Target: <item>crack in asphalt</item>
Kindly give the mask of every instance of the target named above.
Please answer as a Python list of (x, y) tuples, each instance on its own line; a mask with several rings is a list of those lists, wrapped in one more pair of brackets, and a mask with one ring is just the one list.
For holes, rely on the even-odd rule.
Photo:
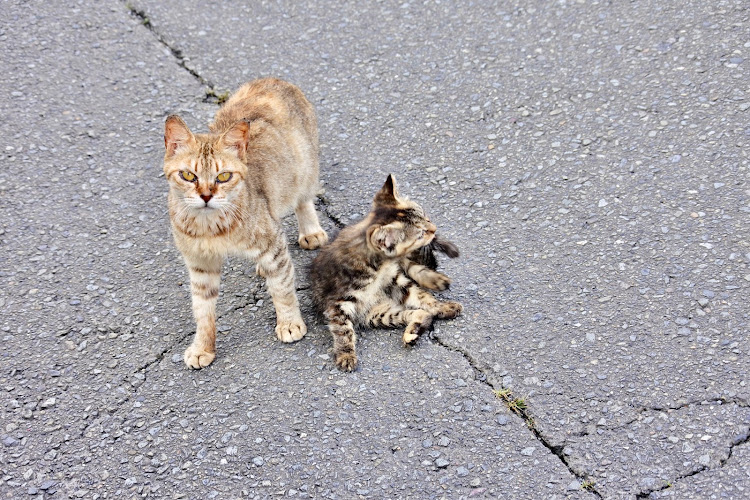
[(346, 225), (339, 217), (331, 213), (330, 209), (332, 205), (331, 201), (326, 197), (324, 193), (319, 193), (317, 196), (319, 201), (318, 206), (323, 213), (339, 230), (344, 228)]
[(203, 101), (208, 101), (213, 97), (218, 99), (218, 94), (213, 83), (201, 75), (195, 70), (188, 66), (181, 49), (173, 46), (154, 28), (147, 13), (143, 10), (139, 10), (128, 1), (121, 1), (132, 16), (138, 20), (142, 26), (149, 30), (158, 41), (166, 48), (167, 48), (176, 60), (178, 65), (186, 71), (203, 85), (209, 88)]
[[(212, 98), (219, 98), (213, 83), (188, 66), (182, 50), (170, 44), (153, 26), (146, 12), (138, 9), (127, 1), (122, 1), (129, 13), (141, 23), (172, 55), (176, 60), (177, 64), (208, 89), (203, 102), (210, 102)], [(527, 407), (513, 413), (523, 420), (527, 427), (538, 441), (562, 462), (570, 473), (584, 484), (590, 485), (582, 489), (591, 493), (598, 498), (603, 498), (585, 472), (578, 471), (569, 462), (563, 452), (567, 440), (560, 446), (553, 446), (536, 426)], [(476, 379), (495, 391), (506, 388), (500, 383), (494, 383), (489, 380), (490, 367), (476, 359), (469, 351), (461, 347), (449, 344), (433, 333), (428, 336), (435, 344), (447, 350), (460, 353), (474, 371)], [(155, 364), (163, 360), (166, 354), (195, 333), (190, 331), (157, 353), (154, 359), (135, 370), (126, 380), (134, 389), (116, 405), (116, 409), (111, 414), (116, 413), (134, 396), (139, 386), (145, 382), (147, 371)], [(712, 400), (698, 400), (667, 407), (642, 407), (637, 409), (638, 417), (618, 426), (606, 430), (617, 430), (633, 423), (646, 411), (662, 411), (677, 410), (692, 405), (706, 403), (736, 404), (742, 407), (748, 407), (748, 402), (740, 398), (721, 398)], [(320, 192), (318, 206), (325, 216), (340, 230), (347, 225), (337, 216), (331, 212), (331, 202), (324, 194)], [(671, 487), (673, 483), (711, 469), (706, 466), (701, 467), (679, 476), (659, 488), (643, 491), (635, 496), (639, 499), (648, 498), (651, 494)], [(738, 436), (731, 443), (727, 457), (721, 460), (719, 468), (724, 466), (731, 457), (734, 448), (750, 442), (750, 427), (745, 433)], [(250, 305), (253, 301), (247, 301), (244, 305), (234, 306), (217, 316), (217, 319)], [(145, 377), (136, 384), (131, 378), (141, 372)], [(92, 422), (80, 432), (81, 438), (97, 422)], [(589, 435), (588, 431), (582, 431), (570, 436), (583, 437)], [(257, 302), (258, 297), (253, 293), (253, 300)]]
[[(663, 412), (679, 410), (693, 405), (714, 404), (724, 405), (725, 404), (734, 404), (740, 407), (746, 408), (749, 406), (747, 401), (741, 398), (726, 398), (722, 397), (713, 399), (697, 399), (671, 406), (648, 406), (632, 407), (637, 415), (633, 418), (616, 426), (604, 426), (600, 427), (601, 430), (612, 431), (618, 430), (628, 426), (638, 421), (639, 417), (644, 413), (648, 411)], [(571, 436), (580, 437), (575, 434), (571, 434)], [(587, 433), (582, 435), (589, 435)]]
[(680, 475), (658, 488), (642, 491), (636, 495), (636, 499), (643, 499), (647, 498), (653, 493), (665, 490), (673, 486), (677, 482), (687, 478), (695, 476), (704, 472), (719, 469), (723, 467), (728, 462), (732, 455), (734, 448), (750, 442), (750, 427), (745, 429), (744, 433), (740, 434), (733, 439), (728, 449), (727, 457), (719, 461), (719, 467), (714, 467), (702, 466), (691, 471)]
[[(598, 498), (603, 498), (602, 494), (597, 491), (595, 486), (586, 473), (576, 470), (569, 462), (563, 452), (564, 446), (555, 446), (551, 444), (549, 439), (537, 428), (531, 415), (528, 409), (523, 408), (510, 412), (517, 415), (523, 420), (527, 427), (538, 441), (554, 455), (558, 458), (571, 474), (583, 483), (589, 485), (587, 488), (581, 487), (582, 490), (590, 492)], [(494, 391), (508, 389), (499, 383), (493, 383), (488, 376), (491, 371), (490, 367), (476, 359), (467, 349), (449, 344), (443, 340), (436, 334), (432, 334), (428, 337), (436, 344), (450, 351), (456, 352), (462, 355), (475, 372), (476, 379), (488, 386)]]

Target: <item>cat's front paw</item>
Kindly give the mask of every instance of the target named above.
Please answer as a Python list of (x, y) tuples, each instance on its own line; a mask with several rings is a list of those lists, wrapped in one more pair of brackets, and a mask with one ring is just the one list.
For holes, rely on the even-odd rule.
[(304, 249), (311, 250), (319, 248), (327, 243), (328, 239), (327, 235), (324, 231), (321, 231), (310, 234), (304, 235), (300, 235), (298, 241), (300, 247)]
[(443, 291), (449, 288), (452, 280), (447, 276), (441, 273), (437, 272), (432, 272), (427, 276), (422, 279), (419, 284), (425, 288), (432, 290), (439, 291)]
[(209, 366), (215, 358), (215, 352), (210, 352), (198, 346), (191, 344), (186, 350), (184, 354), (184, 362), (189, 368), (200, 369)]
[(291, 343), (299, 340), (303, 338), (307, 331), (305, 323), (301, 319), (296, 321), (283, 322), (279, 321), (274, 329), (279, 340), (286, 343)]
[(356, 354), (351, 352), (341, 353), (336, 354), (335, 359), (336, 364), (339, 369), (346, 372), (351, 372), (355, 370), (357, 365), (357, 358)]

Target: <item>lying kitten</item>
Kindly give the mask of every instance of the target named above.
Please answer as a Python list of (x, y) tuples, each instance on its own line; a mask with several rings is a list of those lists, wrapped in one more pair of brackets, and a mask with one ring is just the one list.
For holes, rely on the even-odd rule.
[(435, 239), (436, 226), (429, 220), (420, 206), (414, 202), (399, 197), (393, 176), (389, 175), (384, 185), (374, 198), (372, 210), (364, 220), (343, 229), (332, 243), (322, 249), (311, 265), (311, 279), (314, 301), (327, 320), (334, 340), (335, 363), (342, 371), (353, 371), (357, 364), (354, 326), (358, 324), (373, 327), (389, 327), (406, 326), (403, 336), (403, 343), (411, 344), (431, 325), (433, 318), (454, 318), (462, 312), (462, 305), (453, 301), (439, 302), (428, 290), (444, 291), (450, 284), (450, 278), (436, 271), (437, 263), (433, 251), (441, 251), (451, 257), (458, 256), (458, 250), (452, 243)]
[(306, 326), (301, 316), (295, 289), (294, 270), (280, 222), (281, 217), (294, 210), (299, 224), (299, 243), (302, 248), (314, 249), (326, 243), (328, 238), (319, 223), (314, 207), (314, 199), (319, 188), (318, 169), (318, 137), (316, 119), (313, 107), (296, 86), (277, 79), (267, 78), (244, 84), (217, 113), (210, 134), (193, 134), (178, 116), (168, 116), (165, 125), (164, 174), (169, 183), (168, 205), (174, 240), (184, 259), (190, 274), (193, 310), (197, 326), (194, 340), (185, 352), (184, 361), (190, 367), (198, 369), (209, 365), (215, 358), (215, 311), (222, 265), (226, 255), (233, 254), (255, 261), (257, 273), (264, 277), (276, 311), (277, 321), (275, 332), (282, 342), (294, 342), (306, 334)]

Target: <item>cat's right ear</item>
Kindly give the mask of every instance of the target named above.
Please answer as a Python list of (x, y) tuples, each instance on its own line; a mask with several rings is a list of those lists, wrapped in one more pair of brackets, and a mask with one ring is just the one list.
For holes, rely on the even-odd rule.
[(389, 174), (383, 186), (374, 197), (373, 204), (376, 206), (392, 206), (397, 204), (398, 193), (396, 186), (395, 178), (393, 174)]
[(180, 150), (188, 147), (195, 142), (195, 138), (183, 120), (178, 115), (169, 115), (165, 122), (164, 138), (165, 146), (165, 156), (168, 158), (174, 156)]

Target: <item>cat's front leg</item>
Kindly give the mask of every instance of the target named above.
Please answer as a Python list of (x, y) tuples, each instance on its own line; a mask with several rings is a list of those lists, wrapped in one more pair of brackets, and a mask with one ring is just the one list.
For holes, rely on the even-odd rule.
[(184, 361), (189, 368), (199, 369), (211, 364), (215, 357), (216, 321), (216, 303), (219, 292), (221, 270), (223, 259), (219, 257), (192, 257), (183, 255), (190, 275), (193, 314), (196, 322), (196, 332), (192, 343), (186, 350), (184, 354)]
[(416, 282), (419, 286), (430, 290), (441, 291), (445, 290), (450, 287), (451, 280), (448, 276), (407, 259), (402, 262), (402, 267), (409, 277)]
[(258, 257), (256, 266), (258, 274), (266, 279), (266, 283), (275, 308), (277, 320), (275, 331), (278, 338), (283, 342), (290, 343), (301, 339), (307, 332), (306, 326), (301, 316), (298, 299), (296, 295), (294, 269), (283, 233), (279, 231), (270, 247)]

